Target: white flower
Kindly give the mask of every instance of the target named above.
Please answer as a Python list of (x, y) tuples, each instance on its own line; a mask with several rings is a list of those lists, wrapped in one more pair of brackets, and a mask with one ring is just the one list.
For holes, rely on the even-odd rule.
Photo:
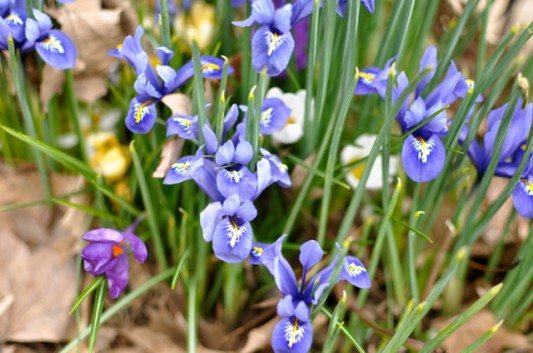
[[(279, 131), (272, 135), (272, 139), (275, 143), (284, 144), (292, 144), (300, 140), (304, 132), (304, 118), (305, 108), (306, 90), (300, 90), (295, 93), (284, 93), (281, 89), (274, 87), (269, 90), (266, 95), (267, 98), (278, 98), (284, 102), (286, 106), (291, 109), (291, 114), (285, 126)], [(311, 118), (312, 116), (313, 108), (311, 108)]]
[[(376, 135), (363, 134), (355, 140), (355, 145), (346, 145), (341, 152), (341, 161), (343, 165), (348, 165), (368, 156), (376, 139)], [(381, 189), (383, 185), (382, 168), (382, 160), (381, 156), (378, 156), (374, 163), (367, 182), (366, 189), (373, 190)], [(346, 174), (347, 182), (354, 188), (356, 188), (363, 173), (366, 163), (367, 162), (363, 161), (351, 167), (351, 168)], [(389, 175), (392, 175), (396, 174), (398, 163), (398, 156), (391, 156), (389, 162)]]

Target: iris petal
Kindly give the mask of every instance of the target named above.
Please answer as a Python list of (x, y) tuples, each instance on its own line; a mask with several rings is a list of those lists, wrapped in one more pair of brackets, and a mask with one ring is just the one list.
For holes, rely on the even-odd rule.
[(253, 55), (252, 64), (255, 71), (259, 72), (266, 67), (268, 76), (277, 76), (287, 67), (294, 49), (294, 40), (290, 32), (283, 33), (272, 32), (268, 26), (262, 26), (255, 33), (252, 40), (252, 47)]
[(512, 197), (515, 208), (520, 215), (525, 218), (532, 219), (533, 217), (533, 181), (526, 179), (521, 179), (513, 190)]
[(57, 69), (68, 69), (74, 67), (76, 60), (76, 47), (69, 37), (57, 30), (51, 30), (45, 38), (36, 42), (35, 47), (37, 52), (46, 63)]
[(402, 162), (406, 173), (413, 181), (420, 182), (427, 182), (436, 178), (442, 170), (445, 160), (445, 149), (443, 144), (438, 136), (433, 135), (427, 140), (421, 137), (414, 137), (413, 135), (409, 135), (404, 142), (402, 152)]
[(168, 185), (176, 184), (192, 179), (191, 172), (191, 167), (198, 157), (194, 156), (186, 156), (179, 159), (179, 160), (172, 164), (166, 175), (164, 181), (163, 179), (163, 184)]
[(344, 260), (343, 268), (340, 275), (340, 279), (345, 280), (355, 286), (359, 288), (370, 288), (370, 281), (367, 270), (362, 262), (358, 259), (352, 256), (347, 256)]
[(155, 123), (157, 116), (156, 109), (153, 100), (146, 100), (142, 101), (137, 98), (133, 98), (131, 102), (128, 114), (125, 120), (126, 127), (131, 131), (135, 133), (141, 134), (145, 134), (149, 132), (153, 127)]
[(243, 199), (247, 199), (249, 200), (253, 198), (256, 192), (257, 186), (257, 178), (255, 174), (250, 172), (246, 167), (242, 167), (237, 170), (223, 170), (219, 171), (216, 177), (216, 185), (221, 194), (225, 197), (228, 197), (234, 194), (238, 194)]
[(299, 321), (296, 317), (283, 317), (276, 325), (272, 334), (271, 344), (275, 353), (308, 353), (311, 347), (313, 334), (312, 325), (308, 322)]
[(237, 218), (227, 217), (220, 221), (215, 228), (213, 236), (213, 249), (216, 256), (223, 261), (233, 263), (242, 262), (249, 255), (252, 248), (252, 239), (253, 235), (250, 223), (246, 222), (242, 223)]

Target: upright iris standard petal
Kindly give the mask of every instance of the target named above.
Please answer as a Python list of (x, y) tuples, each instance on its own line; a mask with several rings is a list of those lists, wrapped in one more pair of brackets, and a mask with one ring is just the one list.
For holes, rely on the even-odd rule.
[(533, 219), (533, 175), (529, 178), (521, 178), (518, 183), (513, 190), (512, 197), (515, 208), (520, 215), (525, 218)]
[(249, 163), (253, 157), (253, 148), (251, 144), (247, 141), (244, 139), (240, 139), (239, 143), (237, 145), (235, 150), (234, 161), (242, 165), (245, 165)]
[(370, 288), (370, 280), (366, 269), (363, 263), (358, 259), (352, 256), (347, 256), (344, 260), (342, 271), (341, 269), (340, 279), (345, 280), (357, 287), (362, 288)]
[(295, 44), (292, 36), (290, 32), (282, 33), (276, 30), (271, 30), (270, 26), (262, 26), (255, 33), (252, 40), (252, 52), (253, 50), (252, 64), (255, 71), (259, 72), (266, 68), (268, 76), (277, 76), (286, 68), (290, 60)]
[(181, 158), (172, 164), (165, 177), (162, 183), (166, 185), (171, 185), (176, 184), (192, 179), (191, 172), (191, 167), (196, 160), (197, 160), (197, 156), (186, 156)]
[(141, 134), (145, 134), (149, 132), (153, 127), (155, 123), (157, 116), (156, 110), (154, 102), (151, 98), (144, 100), (137, 98), (133, 98), (130, 104), (128, 114), (125, 120), (126, 127), (131, 131), (135, 133)]
[(235, 154), (235, 147), (232, 141), (230, 140), (229, 140), (221, 146), (217, 151), (215, 157), (215, 161), (219, 166), (223, 166), (229, 164), (233, 161)]
[(324, 253), (319, 244), (319, 243), (314, 240), (310, 240), (301, 245), (299, 258), (300, 262), (305, 270), (309, 270), (320, 261), (324, 254)]
[(252, 241), (253, 235), (251, 226), (249, 222), (245, 222), (237, 217), (233, 216), (226, 217), (216, 225), (213, 235), (213, 251), (218, 258), (226, 262), (233, 263), (241, 262), (249, 255), (252, 248)]
[(445, 160), (445, 149), (443, 144), (439, 137), (435, 134), (426, 139), (418, 136), (409, 135), (404, 142), (402, 152), (402, 162), (406, 173), (412, 181), (421, 182), (427, 182), (436, 178), (442, 170)]
[(46, 63), (58, 69), (69, 69), (74, 67), (75, 65), (77, 53), (76, 48), (72, 40), (60, 31), (58, 30), (51, 30), (46, 36), (35, 43), (35, 47), (37, 52)]
[(362, 5), (371, 13), (373, 14), (375, 9), (375, 0), (361, 0)]
[(277, 98), (266, 98), (263, 103), (260, 119), (260, 133), (263, 135), (270, 135), (282, 129), (286, 124), (291, 114), (291, 109), (286, 106), (281, 99)]

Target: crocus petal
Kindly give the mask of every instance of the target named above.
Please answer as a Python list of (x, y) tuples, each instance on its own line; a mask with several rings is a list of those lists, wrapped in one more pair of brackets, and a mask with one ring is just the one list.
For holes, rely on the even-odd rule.
[(342, 271), (341, 269), (340, 279), (345, 280), (355, 286), (359, 288), (370, 288), (370, 281), (367, 270), (362, 262), (358, 259), (352, 256), (347, 256), (344, 260)]
[(517, 210), (518, 214), (525, 218), (532, 219), (533, 217), (533, 181), (526, 179), (521, 179), (513, 190), (512, 197), (515, 208)]
[(204, 240), (208, 242), (212, 241), (214, 231), (217, 224), (221, 221), (222, 217), (222, 206), (220, 202), (213, 202), (208, 205), (200, 214), (200, 222), (203, 236)]
[(113, 258), (112, 254), (114, 243), (108, 243), (94, 243), (90, 244), (82, 249), (81, 256), (84, 261), (84, 269), (88, 272), (95, 276), (100, 275), (106, 271), (110, 262)]
[(197, 156), (186, 156), (181, 158), (172, 164), (166, 175), (164, 181), (163, 179), (163, 184), (168, 185), (176, 184), (192, 179), (191, 172), (191, 167), (196, 160), (197, 160)]
[(129, 243), (130, 244), (133, 255), (136, 261), (140, 263), (144, 263), (147, 259), (148, 258), (148, 254), (146, 246), (144, 242), (138, 237), (135, 234), (127, 232), (125, 234), (124, 232), (124, 237)]
[(142, 101), (137, 98), (133, 98), (131, 102), (127, 117), (126, 116), (125, 122), (126, 126), (131, 132), (139, 134), (145, 134), (151, 131), (155, 123), (157, 116), (156, 107), (155, 109), (154, 101), (150, 99)]
[(217, 151), (215, 157), (215, 162), (220, 166), (228, 165), (232, 162), (235, 155), (235, 148), (233, 142), (229, 140), (221, 146)]
[(282, 33), (272, 32), (268, 26), (262, 26), (255, 33), (252, 40), (252, 53), (253, 51), (252, 63), (253, 67), (256, 72), (261, 72), (263, 68), (266, 68), (268, 76), (277, 76), (287, 67), (294, 49), (294, 41), (290, 32)]
[(427, 140), (421, 137), (414, 137), (413, 135), (409, 135), (404, 142), (402, 152), (402, 162), (406, 173), (412, 181), (421, 182), (427, 182), (436, 178), (442, 170), (445, 160), (445, 149), (443, 144), (437, 135), (433, 135)]
[(235, 150), (234, 161), (240, 164), (245, 165), (249, 163), (253, 156), (253, 148), (251, 144), (247, 141), (243, 139), (241, 139), (238, 144)]
[(304, 269), (304, 271), (308, 271), (310, 269), (320, 261), (324, 254), (324, 253), (319, 244), (319, 243), (314, 240), (310, 240), (301, 245), (299, 259)]
[(263, 135), (270, 135), (280, 130), (285, 126), (290, 115), (292, 110), (285, 105), (281, 99), (277, 98), (266, 98), (263, 103), (263, 105), (260, 120), (260, 133)]
[(213, 250), (216, 256), (224, 262), (233, 263), (241, 262), (249, 255), (252, 248), (252, 241), (253, 235), (250, 223), (246, 222), (243, 223), (236, 219), (228, 217), (226, 217), (216, 225), (213, 236)]
[(255, 174), (250, 172), (246, 167), (242, 167), (237, 170), (223, 170), (219, 171), (216, 177), (216, 184), (219, 191), (224, 197), (228, 197), (234, 194), (238, 194), (243, 199), (252, 199), (256, 193), (257, 185), (257, 178)]
[(76, 60), (77, 52), (74, 44), (69, 37), (68, 37), (59, 30), (51, 30), (45, 38), (38, 41), (35, 45), (36, 51), (45, 62), (57, 69), (68, 69), (74, 67)]
[(312, 344), (313, 332), (312, 325), (308, 322), (299, 321), (296, 317), (283, 317), (276, 325), (273, 330), (271, 342), (272, 348), (275, 353), (308, 353)]
[(82, 236), (83, 240), (91, 242), (110, 242), (119, 243), (123, 240), (123, 236), (120, 232), (113, 229), (107, 228), (97, 228), (99, 229), (94, 229), (87, 232)]
[(107, 278), (109, 287), (108, 291), (111, 298), (115, 299), (119, 297), (124, 291), (128, 283), (129, 275), (129, 268), (128, 255), (124, 254), (113, 260), (113, 265), (104, 273)]
[(184, 139), (197, 139), (198, 120), (198, 116), (192, 116), (177, 114), (170, 117), (167, 121), (167, 130), (166, 135), (167, 137), (177, 135)]

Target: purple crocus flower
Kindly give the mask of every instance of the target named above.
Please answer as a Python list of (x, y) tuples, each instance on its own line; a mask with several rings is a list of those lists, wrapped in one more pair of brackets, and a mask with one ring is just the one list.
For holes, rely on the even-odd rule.
[(146, 247), (142, 240), (133, 233), (137, 224), (134, 224), (122, 232), (113, 229), (105, 228), (94, 229), (84, 234), (82, 238), (90, 243), (81, 251), (81, 256), (84, 261), (84, 270), (95, 276), (103, 275), (107, 278), (109, 289), (109, 295), (114, 299), (118, 298), (124, 291), (128, 283), (129, 273), (129, 253), (131, 252), (137, 262), (144, 263), (148, 256)]
[(252, 39), (252, 64), (255, 71), (260, 72), (266, 68), (268, 76), (277, 76), (286, 68), (290, 60), (295, 45), (294, 40), (290, 31), (294, 25), (309, 15), (313, 9), (313, 0), (298, 0), (291, 4), (286, 4), (280, 8), (276, 9), (272, 0), (255, 0), (252, 4), (252, 13), (250, 17), (243, 21), (234, 21), (233, 24), (240, 27), (249, 27), (256, 23), (261, 25), (256, 31)]
[(370, 281), (365, 267), (357, 258), (349, 256), (344, 259), (339, 277), (335, 283), (330, 283), (337, 261), (336, 259), (328, 266), (310, 278), (308, 276), (310, 270), (320, 262), (324, 253), (317, 242), (313, 240), (308, 241), (301, 245), (299, 259), (302, 266), (302, 279), (298, 281), (294, 272), (281, 252), (281, 247), (286, 235), (282, 235), (274, 244), (267, 246), (259, 243), (255, 243), (250, 254), (252, 263), (261, 263), (267, 268), (274, 278), (276, 284), (283, 296), (278, 305), (278, 313), (281, 317), (274, 329), (271, 342), (272, 347), (275, 353), (289, 352), (306, 353), (311, 349), (313, 331), (310, 319), (310, 307), (317, 304), (326, 288), (333, 285), (339, 281), (344, 280), (360, 288), (370, 288)]
[(213, 241), (213, 251), (218, 258), (226, 262), (232, 263), (241, 262), (250, 254), (252, 247), (253, 231), (249, 222), (257, 217), (257, 211), (252, 202), (247, 200), (241, 200), (238, 194), (233, 194), (222, 202), (214, 202), (208, 205), (200, 214), (200, 222), (203, 232), (204, 239), (209, 242)]
[[(523, 106), (523, 102), (520, 98), (511, 118), (509, 127), (505, 133), (502, 149), (498, 158), (498, 163), (495, 171), (495, 175), (506, 178), (512, 178), (516, 171), (524, 156), (528, 135), (533, 125), (533, 103), (529, 103)], [(468, 152), (469, 156), (476, 168), (479, 176), (482, 176), (486, 171), (493, 157), (494, 151), (494, 147), (503, 118), (508, 107), (508, 103), (491, 111), (487, 118), (488, 129), (483, 139), (483, 144), (477, 141), (473, 141), (469, 148)], [(515, 208), (520, 215), (526, 218), (533, 218), (533, 157), (532, 155), (513, 192), (512, 197)], [(466, 137), (468, 127), (464, 126), (459, 142), (463, 142)]]

